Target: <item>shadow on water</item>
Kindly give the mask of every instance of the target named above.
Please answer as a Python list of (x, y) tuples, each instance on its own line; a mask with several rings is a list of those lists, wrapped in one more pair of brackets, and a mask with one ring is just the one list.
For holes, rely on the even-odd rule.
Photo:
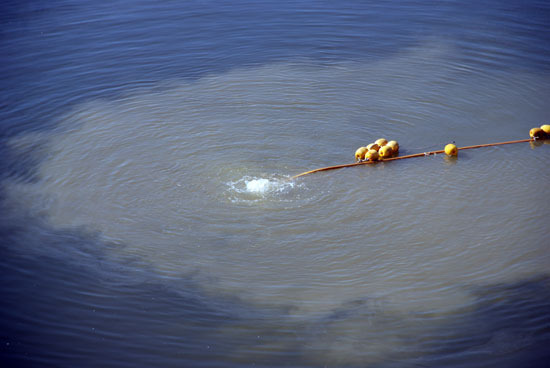
[[(155, 274), (145, 261), (126, 256), (117, 260), (104, 256), (104, 250), (115, 245), (101, 243), (94, 235), (81, 232), (52, 230), (35, 219), (26, 218), (12, 219), (2, 218), (0, 229), (0, 280), (2, 299), (0, 311), (0, 359), (3, 366), (54, 366), (58, 367), (115, 366), (119, 367), (158, 366), (266, 366), (394, 367), (407, 366), (432, 367), (543, 367), (550, 358), (550, 279), (547, 275), (507, 284), (466, 287), (474, 297), (472, 305), (441, 314), (419, 310), (404, 313), (384, 301), (366, 295), (345, 303), (326, 315), (303, 319), (292, 317), (290, 304), (287, 308), (253, 307), (243, 300), (205, 295), (193, 281), (193, 276), (177, 279), (165, 279)], [(33, 248), (33, 252), (22, 252), (21, 247)]]

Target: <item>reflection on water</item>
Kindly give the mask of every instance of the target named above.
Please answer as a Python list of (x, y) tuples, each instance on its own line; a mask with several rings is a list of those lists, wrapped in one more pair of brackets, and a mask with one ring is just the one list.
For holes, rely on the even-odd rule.
[[(410, 47), (395, 49), (390, 57), (320, 63), (306, 57), (209, 73), (193, 80), (175, 78), (103, 98), (90, 98), (54, 115), (55, 129), (28, 131), (6, 140), (14, 167), (24, 166), (33, 176), (4, 175), (0, 217), (2, 285), (5, 305), (0, 311), (7, 362), (115, 366), (123, 365), (200, 366), (284, 365), (311, 366), (517, 366), (547, 358), (550, 289), (547, 275), (550, 263), (546, 242), (550, 171), (546, 167), (549, 145), (524, 144), (465, 151), (455, 160), (436, 156), (344, 169), (291, 180), (292, 175), (321, 166), (352, 162), (355, 149), (383, 136), (398, 140), (403, 154), (439, 149), (452, 140), (460, 146), (522, 138), (548, 114), (549, 75), (536, 70), (492, 68), (501, 59), (470, 62), (456, 42), (430, 36)], [(133, 351), (126, 363), (119, 360), (122, 352)]]

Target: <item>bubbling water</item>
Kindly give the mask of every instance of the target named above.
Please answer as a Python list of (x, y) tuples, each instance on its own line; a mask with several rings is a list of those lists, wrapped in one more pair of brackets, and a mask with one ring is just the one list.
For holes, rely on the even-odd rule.
[(226, 196), (234, 203), (246, 203), (267, 202), (282, 202), (291, 201), (296, 198), (298, 192), (304, 190), (304, 184), (298, 184), (285, 176), (267, 175), (267, 177), (259, 177), (246, 175), (236, 180), (227, 182)]
[(270, 187), (272, 183), (267, 179), (262, 178), (260, 179), (256, 179), (245, 181), (247, 191), (252, 192), (263, 193), (270, 188)]

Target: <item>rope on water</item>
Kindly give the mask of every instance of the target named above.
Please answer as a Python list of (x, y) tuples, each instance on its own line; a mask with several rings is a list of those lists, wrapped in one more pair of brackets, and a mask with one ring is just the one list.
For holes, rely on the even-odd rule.
[[(405, 159), (419, 157), (434, 155), (438, 154), (445, 153), (445, 150), (435, 150), (437, 151), (432, 151), (413, 154), (408, 155), (389, 158), (384, 159), (379, 161), (364, 161), (346, 164), (330, 166), (316, 169), (304, 172), (300, 174), (294, 176), (290, 178), (292, 180), (307, 175), (319, 172), (339, 169), (343, 168), (363, 165), (374, 164), (380, 162), (386, 162)], [(528, 138), (530, 139), (525, 139), (494, 143), (475, 145), (458, 148), (458, 150), (463, 150), (472, 149), (510, 144), (530, 142), (535, 141), (535, 138)]]

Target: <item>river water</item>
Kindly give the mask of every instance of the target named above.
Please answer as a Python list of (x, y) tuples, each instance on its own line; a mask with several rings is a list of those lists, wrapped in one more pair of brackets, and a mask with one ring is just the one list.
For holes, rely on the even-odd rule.
[(291, 176), (319, 167), (353, 162), (355, 149), (382, 137), (399, 141), (402, 155), (441, 149), (450, 141), (462, 146), (528, 138), (529, 129), (550, 122), (550, 5), (544, 1), (494, 1), (272, 2), (268, 1), (108, 2), (63, 0), (44, 3), (15, 1), (2, 4), (0, 146), (0, 282), (0, 358), (3, 366), (108, 367), (244, 367), (413, 367), (546, 367), (550, 359), (550, 184), (550, 144), (537, 142), (461, 151), (456, 159), (439, 155), (317, 173), (294, 180)]

